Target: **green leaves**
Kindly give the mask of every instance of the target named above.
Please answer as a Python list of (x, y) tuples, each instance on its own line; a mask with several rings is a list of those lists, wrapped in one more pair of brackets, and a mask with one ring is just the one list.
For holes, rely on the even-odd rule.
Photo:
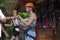
[(3, 0), (5, 1), (1, 0), (0, 1), (0, 6), (4, 7), (7, 6), (8, 2), (8, 0)]
[(0, 9), (4, 12), (6, 12), (6, 7), (8, 3), (8, 0), (0, 0)]
[(19, 12), (19, 14), (22, 18), (26, 19), (29, 15), (28, 13), (24, 12)]

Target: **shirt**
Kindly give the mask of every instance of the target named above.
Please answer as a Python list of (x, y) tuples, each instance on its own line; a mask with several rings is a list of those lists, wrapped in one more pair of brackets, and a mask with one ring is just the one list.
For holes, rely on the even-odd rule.
[[(0, 20), (3, 20), (5, 17), (2, 12), (0, 8)], [(0, 25), (0, 38), (1, 36), (1, 23)]]
[(13, 26), (19, 26), (20, 24), (20, 22), (19, 18), (15, 18), (14, 21), (13, 19), (11, 23), (13, 23)]
[(2, 12), (0, 8), (0, 20), (3, 20), (5, 17)]

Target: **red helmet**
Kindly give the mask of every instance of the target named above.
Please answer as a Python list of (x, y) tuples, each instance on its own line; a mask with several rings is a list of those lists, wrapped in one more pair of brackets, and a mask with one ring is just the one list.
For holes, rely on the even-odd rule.
[(27, 2), (25, 6), (31, 7), (34, 8), (34, 7), (33, 3), (29, 2), (28, 3)]

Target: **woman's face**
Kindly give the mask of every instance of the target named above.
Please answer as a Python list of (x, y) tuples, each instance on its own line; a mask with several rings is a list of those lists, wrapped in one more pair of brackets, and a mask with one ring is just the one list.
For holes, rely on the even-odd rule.
[(29, 12), (30, 10), (30, 8), (28, 7), (26, 7), (26, 11)]

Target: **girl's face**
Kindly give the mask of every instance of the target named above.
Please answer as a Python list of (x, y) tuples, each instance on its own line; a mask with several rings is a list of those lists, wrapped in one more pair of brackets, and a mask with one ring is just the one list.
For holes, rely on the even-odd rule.
[(13, 17), (17, 17), (17, 13), (12, 14), (15, 16)]

